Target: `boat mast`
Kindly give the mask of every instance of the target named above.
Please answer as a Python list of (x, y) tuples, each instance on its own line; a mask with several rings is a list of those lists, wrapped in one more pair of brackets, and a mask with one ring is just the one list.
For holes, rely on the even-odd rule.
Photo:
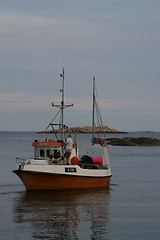
[(93, 98), (92, 102), (93, 100), (92, 113), (92, 142), (94, 137), (94, 132), (95, 128), (94, 130), (95, 126), (95, 77), (93, 77)]
[(61, 98), (61, 140), (64, 140), (64, 67), (61, 75), (60, 73), (60, 77), (62, 78), (62, 89), (60, 89), (61, 95), (62, 93)]
[(62, 88), (60, 89), (61, 95), (61, 105), (59, 107), (61, 111), (61, 120), (60, 124), (61, 130), (61, 140), (63, 141), (67, 140), (65, 138), (65, 133), (66, 125), (64, 125), (64, 109), (69, 107), (74, 105), (72, 104), (68, 104), (66, 105), (64, 101), (64, 80), (65, 76), (64, 74), (65, 72), (63, 67), (62, 74), (61, 72), (60, 76), (62, 79)]
[[(64, 74), (65, 72), (63, 67), (62, 74), (61, 72), (60, 76), (62, 79), (62, 88), (60, 89), (61, 95), (61, 102), (60, 104), (56, 104), (52, 102), (52, 107), (56, 107), (60, 109), (59, 110), (52, 120), (47, 127), (44, 132), (45, 134), (46, 132), (50, 125), (51, 127), (52, 125), (52, 129), (54, 130), (54, 126), (59, 126), (60, 139), (57, 140), (60, 140), (65, 141), (66, 139), (65, 140), (65, 135), (66, 125), (64, 125), (64, 109), (68, 107), (73, 106), (73, 104), (69, 104), (67, 105), (65, 104), (64, 95), (64, 80), (65, 76)], [(60, 120), (58, 124), (55, 124), (53, 123), (56, 118), (60, 113)], [(56, 137), (57, 139), (57, 134)]]
[[(95, 142), (94, 138), (95, 132), (99, 135), (98, 133), (102, 133), (101, 134), (103, 133), (103, 137), (106, 138), (105, 135), (105, 133), (103, 131), (103, 125), (101, 116), (100, 111), (97, 100), (97, 96), (95, 82), (95, 77), (93, 77), (93, 103), (92, 118), (92, 144), (96, 143)], [(97, 128), (96, 124), (97, 122), (98, 126)], [(98, 129), (98, 132), (97, 131)]]

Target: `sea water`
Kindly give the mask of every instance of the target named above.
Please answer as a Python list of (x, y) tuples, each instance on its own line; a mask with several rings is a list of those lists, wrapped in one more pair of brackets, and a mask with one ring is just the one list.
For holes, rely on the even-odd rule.
[[(29, 157), (33, 156), (33, 150), (31, 144), (33, 140), (39, 137), (36, 133), (30, 132), (0, 132), (0, 239), (5, 240), (16, 240), (43, 239), (72, 240), (76, 239), (109, 240), (144, 240), (159, 240), (160, 236), (160, 147), (127, 147), (109, 146), (110, 161), (113, 177), (112, 175), (111, 185), (109, 190), (101, 189), (97, 190), (49, 192), (26, 192), (24, 186), (16, 175), (11, 172), (15, 166), (15, 161), (16, 157)], [(78, 135), (77, 140), (82, 149), (80, 154), (84, 153), (89, 146), (88, 142), (91, 136), (87, 134)], [(130, 133), (126, 136), (143, 136), (160, 138), (160, 133), (152, 132), (139, 132), (137, 133)], [(123, 137), (127, 135), (116, 135), (116, 137)]]

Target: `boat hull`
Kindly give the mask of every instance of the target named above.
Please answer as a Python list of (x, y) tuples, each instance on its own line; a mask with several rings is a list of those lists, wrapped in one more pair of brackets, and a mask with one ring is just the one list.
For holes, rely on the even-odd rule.
[(110, 183), (111, 178), (111, 174), (110, 176), (100, 176), (96, 177), (90, 176), (67, 175), (63, 174), (48, 173), (40, 172), (27, 171), (19, 170), (14, 170), (13, 172), (19, 177), (25, 186), (27, 191), (36, 190), (65, 190), (95, 188), (108, 188)]

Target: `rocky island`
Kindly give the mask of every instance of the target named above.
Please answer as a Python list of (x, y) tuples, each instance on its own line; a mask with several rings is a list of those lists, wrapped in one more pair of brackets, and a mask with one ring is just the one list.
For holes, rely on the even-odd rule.
[[(67, 130), (68, 133), (75, 133), (73, 132), (80, 133), (92, 133), (92, 127), (90, 126), (86, 126), (82, 127), (68, 127)], [(108, 133), (106, 134), (111, 133), (126, 133), (128, 132), (120, 131), (119, 130), (112, 128), (107, 127), (109, 126), (103, 126), (99, 127), (96, 127), (94, 132), (97, 133)], [(58, 131), (58, 129), (53, 130), (47, 131), (45, 133), (57, 133)], [(41, 131), (39, 132), (37, 133), (43, 133), (45, 132), (43, 131)]]
[(107, 141), (109, 145), (120, 146), (160, 146), (160, 139), (144, 137), (136, 137), (138, 138), (130, 137), (125, 137), (123, 138), (108, 138)]
[[(108, 133), (106, 134), (111, 133), (126, 133), (128, 132), (123, 132), (113, 128), (109, 128), (108, 126), (102, 126), (100, 127), (96, 127), (94, 131), (96, 133)], [(73, 127), (68, 129), (69, 132), (86, 133), (92, 133), (92, 127), (90, 126), (86, 126), (82, 127)]]
[[(112, 138), (107, 138), (107, 141), (108, 145), (121, 146), (160, 146), (160, 139), (145, 137), (125, 137), (123, 138), (116, 137)], [(72, 127), (67, 129), (68, 134), (69, 133), (73, 133), (88, 134), (92, 133), (92, 127), (90, 126), (86, 126), (82, 127)], [(120, 131), (116, 129), (112, 128), (107, 127), (109, 126), (104, 126), (102, 127), (98, 127), (95, 129), (95, 133), (99, 133), (114, 134), (118, 134), (122, 133), (126, 134), (129, 132)], [(47, 133), (57, 133), (58, 131), (57, 129), (53, 130), (44, 132)], [(37, 133), (45, 133), (42, 131), (40, 132)]]

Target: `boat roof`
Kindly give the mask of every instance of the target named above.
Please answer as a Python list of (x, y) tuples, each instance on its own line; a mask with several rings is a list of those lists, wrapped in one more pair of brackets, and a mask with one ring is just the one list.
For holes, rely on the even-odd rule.
[(63, 142), (57, 141), (34, 141), (32, 144), (32, 146), (37, 147), (61, 147), (65, 144)]

